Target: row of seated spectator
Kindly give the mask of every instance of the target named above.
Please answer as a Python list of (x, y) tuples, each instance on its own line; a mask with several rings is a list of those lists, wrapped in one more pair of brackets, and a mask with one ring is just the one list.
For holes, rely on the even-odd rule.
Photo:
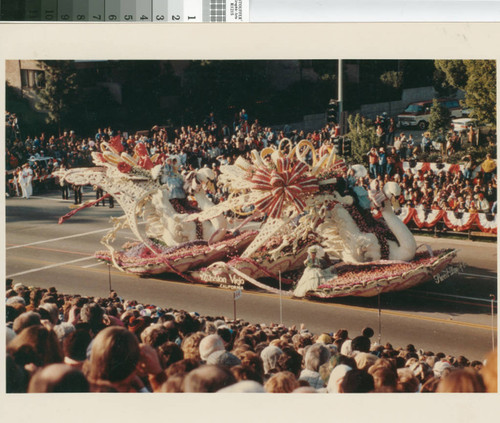
[(107, 299), (57, 293), (56, 289), (29, 288), (20, 283), (13, 285), (8, 279), (6, 292), (7, 352), (7, 392), (191, 392), (348, 393), (393, 392), (419, 393), (432, 392), (497, 392), (497, 355), (495, 350), (483, 361), (470, 361), (463, 356), (454, 357), (441, 352), (424, 351), (412, 345), (396, 349), (389, 343), (379, 345), (371, 340), (375, 332), (369, 327), (351, 337), (346, 328), (330, 333), (313, 334), (302, 325), (289, 327), (276, 324), (258, 324), (221, 317), (201, 316), (197, 313), (158, 307), (122, 299), (113, 290)]
[(496, 214), (497, 204), (497, 180), (495, 174), (485, 185), (480, 178), (468, 179), (461, 173), (447, 172), (443, 170), (436, 174), (431, 171), (423, 172), (419, 170), (414, 173), (408, 169), (400, 173), (396, 173), (391, 176), (387, 174), (383, 176), (380, 174), (373, 178), (369, 175), (365, 177), (356, 177), (354, 170), (347, 171), (344, 175), (348, 188), (352, 189), (357, 186), (362, 186), (368, 191), (372, 185), (372, 181), (376, 181), (377, 188), (381, 189), (386, 182), (395, 181), (400, 185), (401, 194), (398, 200), (400, 204), (412, 207), (421, 205), (427, 210), (440, 210), (462, 212), (479, 212)]

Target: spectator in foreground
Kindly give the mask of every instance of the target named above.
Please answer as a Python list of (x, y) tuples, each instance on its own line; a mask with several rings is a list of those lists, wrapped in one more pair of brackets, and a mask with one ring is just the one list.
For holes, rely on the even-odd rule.
[(74, 393), (89, 392), (89, 383), (81, 371), (71, 366), (64, 364), (52, 364), (41, 369), (34, 374), (30, 381), (28, 389), (28, 393), (53, 393), (72, 392)]
[[(14, 326), (18, 333), (7, 326), (7, 392), (58, 392), (62, 391), (125, 392), (219, 392), (222, 388), (226, 392), (309, 392), (355, 393), (374, 392), (496, 392), (497, 364), (495, 352), (483, 364), (476, 360), (419, 350), (413, 344), (397, 349), (390, 344), (370, 346), (373, 329), (367, 328), (351, 340), (346, 329), (340, 329), (333, 335), (326, 333), (315, 336), (302, 325), (299, 330), (294, 326), (256, 324), (219, 317), (204, 316), (123, 300), (113, 293), (105, 300), (58, 294), (54, 287), (44, 293), (37, 312), (22, 313), (36, 296), (30, 294), (40, 290), (28, 288), (23, 293), (28, 300), (18, 296), (11, 283), (7, 285), (7, 324)], [(74, 311), (82, 306), (82, 314)], [(229, 390), (237, 381), (242, 383)]]

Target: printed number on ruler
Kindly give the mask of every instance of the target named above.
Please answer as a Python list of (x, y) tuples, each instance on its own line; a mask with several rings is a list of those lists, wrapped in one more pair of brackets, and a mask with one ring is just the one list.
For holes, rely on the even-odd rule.
[(100, 0), (89, 0), (89, 9), (88, 13), (90, 22), (91, 21), (104, 21), (105, 8), (105, 4), (104, 1)]
[(154, 0), (153, 5), (153, 21), (156, 22), (162, 23), (167, 21), (168, 11), (168, 1), (166, 0)]
[(73, 0), (59, 0), (58, 3), (58, 20), (63, 21), (71, 21), (72, 17), (73, 7)]
[(138, 1), (135, 3), (136, 11), (136, 20), (139, 22), (151, 22), (152, 11), (151, 2), (142, 0), (143, 1)]
[(183, 9), (184, 7), (184, 22), (203, 22), (203, 2), (199, 0), (184, 0)]
[(183, 0), (169, 0), (168, 3), (168, 8), (167, 21), (170, 22), (182, 22), (183, 20), (184, 9), (183, 6)]
[(136, 20), (136, 0), (121, 0), (121, 15), (120, 15), (122, 20), (131, 22)]
[(86, 21), (88, 20), (88, 16), (89, 6), (88, 1), (82, 0), (78, 1), (73, 2), (73, 21), (81, 22), (82, 21)]
[(42, 0), (41, 3), (41, 20), (44, 21), (57, 21), (57, 0)]
[(120, 0), (105, 0), (105, 20), (110, 22), (114, 22), (119, 21), (120, 11)]
[(39, 21), (41, 17), (41, 6), (40, 1), (32, 0), (25, 0), (25, 20), (30, 21)]

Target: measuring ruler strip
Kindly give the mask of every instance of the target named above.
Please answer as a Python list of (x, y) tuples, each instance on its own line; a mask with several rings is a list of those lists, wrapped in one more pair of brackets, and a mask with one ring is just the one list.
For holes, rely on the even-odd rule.
[(51, 22), (150, 22), (156, 23), (201, 22), (250, 22), (249, 8), (250, 0), (0, 0), (0, 21), (11, 21), (34, 22), (40, 21)]

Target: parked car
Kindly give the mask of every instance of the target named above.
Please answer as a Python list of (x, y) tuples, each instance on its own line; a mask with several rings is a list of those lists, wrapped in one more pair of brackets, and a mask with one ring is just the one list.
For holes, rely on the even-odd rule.
[[(424, 131), (428, 127), (430, 118), (431, 108), (433, 104), (433, 100), (428, 100), (426, 101), (422, 101), (409, 104), (403, 113), (398, 115), (398, 127), (406, 127), (415, 126)], [(464, 109), (462, 108), (458, 99), (438, 99), (438, 102), (450, 110), (451, 116), (456, 118), (464, 116)]]
[(52, 157), (41, 157), (31, 156), (28, 160), (28, 161), (30, 165), (35, 165), (33, 164), (38, 163), (41, 167), (45, 168), (49, 168), (48, 167), (49, 162), (52, 162), (54, 158)]
[(475, 119), (469, 118), (461, 118), (457, 119), (453, 119), (451, 124), (454, 131), (459, 132), (466, 130), (470, 127), (469, 126), (477, 127), (477, 123)]
[(453, 130), (459, 132), (466, 130), (471, 126), (476, 130), (479, 130), (479, 133), (486, 135), (490, 133), (493, 129), (491, 125), (478, 125), (477, 120), (473, 118), (460, 118), (458, 119), (453, 119), (452, 124)]
[(489, 136), (494, 136), (495, 131), (492, 125), (478, 125), (477, 119), (469, 118), (461, 118), (457, 119), (453, 119), (451, 124), (454, 131), (459, 133), (467, 130), (471, 125), (476, 135), (474, 143), (478, 144), (485, 140), (487, 140)]

